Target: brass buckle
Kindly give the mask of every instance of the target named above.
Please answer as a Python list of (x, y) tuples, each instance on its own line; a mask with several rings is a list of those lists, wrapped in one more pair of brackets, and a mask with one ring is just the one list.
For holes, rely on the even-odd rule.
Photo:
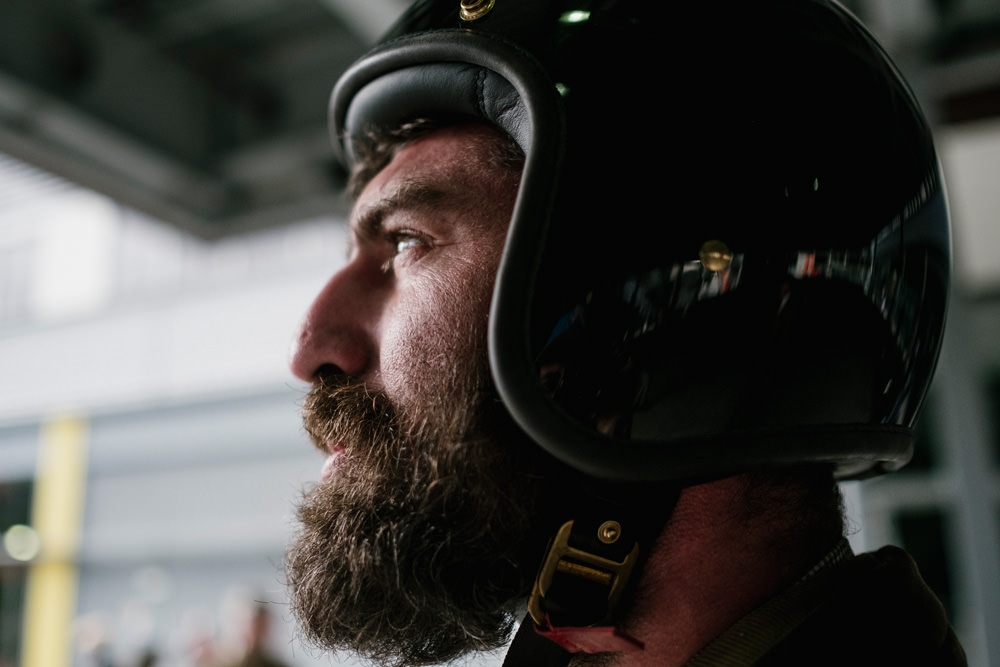
[[(623, 561), (619, 562), (570, 546), (568, 542), (574, 523), (570, 520), (561, 526), (550, 546), (545, 560), (536, 578), (528, 602), (528, 612), (535, 624), (544, 628), (547, 624), (546, 614), (543, 608), (543, 601), (557, 572), (577, 577), (603, 585), (608, 589), (606, 615), (591, 625), (601, 625), (610, 622), (614, 610), (623, 592), (638, 557), (639, 546), (637, 542)], [(599, 537), (601, 541), (608, 543), (606, 537)]]

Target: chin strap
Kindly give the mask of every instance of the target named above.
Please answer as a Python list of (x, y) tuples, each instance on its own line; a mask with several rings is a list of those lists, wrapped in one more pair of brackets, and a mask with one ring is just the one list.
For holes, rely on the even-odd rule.
[(586, 653), (591, 654), (611, 652), (616, 653), (632, 653), (641, 652), (644, 648), (643, 642), (625, 633), (616, 627), (610, 626), (582, 627), (556, 627), (549, 623), (546, 628), (535, 626), (535, 632), (540, 636), (551, 641), (571, 653)]
[(503, 667), (567, 665), (573, 653), (630, 653), (643, 651), (644, 644), (613, 625), (620, 614), (618, 608), (641, 559), (645, 558), (676, 503), (677, 493), (666, 493), (661, 489), (653, 496), (637, 495), (627, 504), (603, 501), (589, 504), (588, 511), (580, 513), (581, 517), (562, 524), (549, 544), (528, 601), (528, 615), (523, 621), (506, 656)]
[(528, 602), (528, 613), (538, 627), (551, 626), (554, 622), (562, 627), (606, 625), (610, 622), (638, 561), (640, 550), (638, 536), (628, 529), (629, 524), (613, 518), (596, 521), (586, 519), (566, 521), (550, 542)]
[(523, 620), (505, 657), (502, 667), (565, 667), (576, 653), (600, 653), (609, 652), (630, 653), (642, 650), (642, 643), (626, 635), (613, 627), (582, 627), (558, 628), (550, 625), (545, 629), (538, 628), (528, 614)]
[(563, 524), (549, 544), (545, 558), (537, 576), (528, 603), (528, 614), (523, 620), (503, 663), (503, 667), (560, 667), (567, 665), (573, 653), (633, 652), (642, 650), (644, 644), (608, 624), (635, 567), (640, 550), (637, 540), (626, 538), (620, 522), (609, 519), (595, 527), (589, 522), (569, 521)]
[(529, 615), (524, 618), (506, 654), (502, 667), (563, 667), (568, 664), (573, 654), (561, 646), (548, 640), (537, 632), (534, 623)]

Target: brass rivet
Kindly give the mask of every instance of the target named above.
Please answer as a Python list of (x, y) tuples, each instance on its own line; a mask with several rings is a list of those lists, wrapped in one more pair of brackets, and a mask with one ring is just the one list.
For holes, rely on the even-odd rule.
[(621, 534), (621, 527), (619, 523), (613, 520), (609, 520), (601, 524), (597, 532), (598, 539), (603, 543), (608, 544), (612, 544), (620, 538)]
[(474, 21), (480, 19), (491, 11), (495, 5), (495, 0), (461, 0), (460, 5), (460, 16), (463, 21)]
[(724, 270), (728, 267), (732, 259), (732, 253), (728, 246), (723, 242), (718, 240), (711, 240), (704, 243), (701, 248), (699, 254), (699, 259), (705, 268), (717, 272)]

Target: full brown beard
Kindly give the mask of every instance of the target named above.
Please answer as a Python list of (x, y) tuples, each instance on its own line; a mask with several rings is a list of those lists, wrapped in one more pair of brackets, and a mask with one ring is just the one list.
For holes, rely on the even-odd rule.
[(303, 410), (306, 428), (319, 445), (329, 442), (345, 444), (344, 460), (332, 479), (309, 492), (297, 511), (302, 527), (286, 558), (292, 608), (308, 641), (325, 650), (350, 650), (379, 664), (418, 665), (447, 661), (473, 650), (491, 650), (503, 645), (509, 638), (516, 608), (528, 592), (545, 539), (538, 522), (540, 464), (513, 429), (491, 390), (471, 385), (460, 389), (453, 380), (447, 393), (417, 410), (397, 410), (383, 394), (334, 378), (321, 378), (307, 396)]

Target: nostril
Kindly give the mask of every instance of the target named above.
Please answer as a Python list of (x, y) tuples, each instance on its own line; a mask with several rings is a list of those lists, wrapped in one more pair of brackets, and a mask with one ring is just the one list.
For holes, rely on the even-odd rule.
[(317, 368), (313, 375), (312, 382), (324, 382), (326, 383), (342, 381), (347, 375), (341, 368), (334, 364), (330, 363), (324, 363)]

